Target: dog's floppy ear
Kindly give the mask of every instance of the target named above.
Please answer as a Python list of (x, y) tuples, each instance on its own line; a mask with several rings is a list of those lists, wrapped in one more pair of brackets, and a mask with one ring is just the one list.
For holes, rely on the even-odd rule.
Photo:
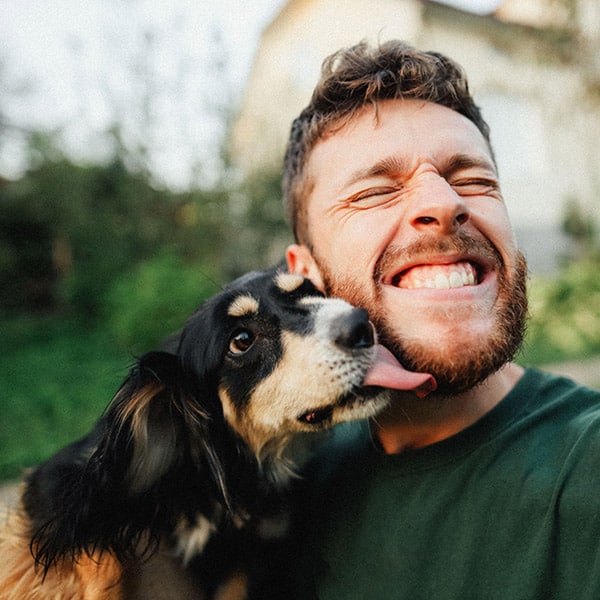
[(90, 463), (99, 462), (104, 468), (117, 461), (116, 471), (125, 470), (121, 475), (122, 492), (129, 496), (134, 496), (148, 491), (182, 460), (186, 442), (191, 433), (202, 434), (197, 429), (202, 427), (208, 416), (199, 403), (195, 401), (185, 389), (186, 380), (180, 369), (177, 356), (164, 352), (152, 352), (142, 357), (116, 394), (106, 414), (107, 434)]
[[(185, 478), (181, 471), (189, 457), (189, 435), (202, 437), (207, 416), (197, 403), (186, 397), (177, 356), (164, 352), (152, 352), (142, 357), (126, 378), (90, 438), (90, 444), (78, 444), (82, 454), (74, 459), (68, 452), (64, 459), (52, 459), (32, 474), (26, 493), (26, 506), (37, 529), (32, 537), (32, 550), (37, 561), (47, 569), (54, 562), (66, 557), (75, 558), (78, 553), (111, 550), (119, 558), (124, 558), (152, 544), (163, 529), (171, 527), (178, 512), (178, 496), (171, 491), (174, 481)], [(36, 500), (44, 496), (44, 508), (39, 515), (35, 514)], [(53, 484), (48, 500), (47, 482), (59, 480)]]

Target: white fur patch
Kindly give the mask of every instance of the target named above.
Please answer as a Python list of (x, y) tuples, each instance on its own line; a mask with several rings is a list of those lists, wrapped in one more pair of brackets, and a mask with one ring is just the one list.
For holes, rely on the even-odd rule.
[(184, 564), (186, 564), (195, 556), (202, 553), (211, 536), (217, 530), (215, 524), (202, 514), (198, 514), (196, 518), (195, 524), (191, 524), (186, 521), (182, 521), (178, 526), (176, 532), (177, 541), (176, 548), (177, 554), (181, 557)]

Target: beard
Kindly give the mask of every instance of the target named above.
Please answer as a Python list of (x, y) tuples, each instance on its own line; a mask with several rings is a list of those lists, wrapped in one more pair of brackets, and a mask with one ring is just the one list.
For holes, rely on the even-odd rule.
[[(379, 341), (390, 350), (407, 369), (432, 374), (436, 379), (438, 392), (443, 395), (454, 395), (473, 388), (514, 358), (521, 346), (525, 334), (528, 309), (526, 286), (527, 276), (527, 264), (522, 252), (517, 254), (514, 272), (510, 275), (499, 253), (487, 239), (477, 239), (461, 232), (454, 237), (442, 239), (426, 238), (404, 248), (390, 247), (382, 254), (375, 268), (375, 293), (370, 293), (350, 278), (333, 274), (326, 262), (314, 257), (320, 270), (326, 294), (340, 297), (353, 304), (366, 309), (378, 332)], [(459, 349), (444, 353), (436, 352), (435, 342), (418, 339), (402, 339), (397, 324), (391, 322), (384, 309), (381, 299), (382, 294), (381, 273), (385, 271), (385, 264), (401, 264), (411, 258), (451, 252), (480, 255), (493, 264), (498, 275), (498, 293), (495, 306), (489, 317), (492, 321), (490, 332), (487, 338), (480, 338), (478, 344), (460, 344)]]

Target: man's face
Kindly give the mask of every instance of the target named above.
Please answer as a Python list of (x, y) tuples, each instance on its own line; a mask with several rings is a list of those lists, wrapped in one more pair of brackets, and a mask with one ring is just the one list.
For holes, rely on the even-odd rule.
[(311, 247), (291, 246), (287, 254), (291, 270), (310, 276), (324, 290), (368, 309), (384, 343), (411, 369), (433, 373), (442, 391), (457, 392), (474, 386), (513, 357), (522, 339), (527, 306), (525, 294), (526, 263), (517, 249), (489, 147), (475, 125), (461, 114), (440, 105), (411, 99), (380, 102), (377, 113), (368, 107), (348, 124), (316, 143), (306, 169), (313, 186), (306, 201)]

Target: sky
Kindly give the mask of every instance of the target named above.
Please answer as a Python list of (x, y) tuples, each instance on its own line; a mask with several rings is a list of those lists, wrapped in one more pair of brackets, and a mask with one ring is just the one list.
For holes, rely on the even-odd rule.
[[(239, 106), (261, 31), (283, 6), (284, 0), (0, 0), (0, 113), (21, 128), (58, 132), (60, 144), (72, 156), (84, 161), (111, 156), (115, 139), (103, 134), (118, 121), (125, 146), (145, 150), (146, 162), (161, 184), (182, 189), (200, 183), (219, 170), (219, 154), (227, 110), (235, 110)], [(26, 165), (23, 135), (0, 131), (0, 177), (19, 177)], [(445, 0), (449, 4), (479, 12), (490, 12), (499, 0)]]
[[(59, 130), (61, 143), (77, 157), (92, 159), (108, 154), (111, 148), (108, 138), (101, 135), (119, 118), (128, 145), (152, 146), (150, 162), (162, 182), (174, 187), (186, 188), (194, 172), (196, 178), (210, 171), (217, 155), (225, 108), (238, 107), (261, 31), (282, 6), (283, 0), (223, 0), (212, 2), (200, 0), (11, 0), (0, 0), (2, 15), (0, 22), (0, 114), (7, 114), (12, 122), (26, 128)], [(5, 135), (0, 151), (0, 176), (17, 177), (24, 167), (21, 137)], [(148, 72), (145, 88), (136, 73)], [(152, 33), (152, 43), (147, 42), (147, 32)]]

